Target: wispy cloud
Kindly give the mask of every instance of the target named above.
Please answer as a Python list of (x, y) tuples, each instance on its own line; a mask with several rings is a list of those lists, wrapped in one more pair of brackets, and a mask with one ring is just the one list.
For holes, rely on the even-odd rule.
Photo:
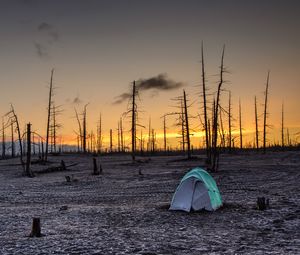
[[(167, 74), (163, 73), (156, 76), (146, 79), (140, 79), (136, 81), (136, 87), (137, 91), (141, 92), (143, 91), (152, 90), (152, 96), (158, 94), (160, 90), (161, 91), (165, 91), (174, 90), (182, 87), (185, 85), (181, 82), (175, 82), (174, 80), (167, 78)], [(119, 104), (127, 100), (131, 97), (131, 93), (124, 93), (118, 96), (117, 96), (113, 104)]]
[(48, 23), (44, 22), (41, 22), (37, 28), (40, 33), (43, 33), (50, 38), (47, 39), (50, 39), (50, 43), (55, 42), (59, 40), (59, 34), (56, 28), (52, 25)]
[(34, 44), (35, 49), (37, 54), (40, 58), (46, 58), (50, 56), (49, 52), (49, 48), (55, 43), (59, 41), (60, 37), (60, 35), (57, 30), (56, 27), (46, 22), (42, 22), (36, 27), (38, 34), (38, 39)]
[(129, 99), (131, 96), (132, 95), (128, 93), (124, 93), (116, 97), (115, 102), (114, 100), (113, 104), (120, 104), (125, 101)]
[(43, 45), (40, 43), (35, 42), (34, 45), (34, 46), (36, 50), (37, 55), (41, 58), (45, 58), (49, 56), (48, 55), (47, 48)]

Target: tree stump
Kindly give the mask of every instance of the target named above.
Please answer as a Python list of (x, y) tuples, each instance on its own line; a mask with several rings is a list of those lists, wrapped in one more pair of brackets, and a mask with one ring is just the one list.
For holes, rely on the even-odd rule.
[(93, 175), (99, 175), (99, 172), (97, 164), (96, 158), (93, 158)]
[(69, 176), (65, 176), (67, 182), (71, 182), (71, 177)]
[(265, 197), (258, 197), (257, 200), (257, 209), (260, 210), (266, 210), (269, 206), (269, 199), (265, 199)]
[(40, 218), (33, 218), (32, 227), (31, 234), (30, 232), (30, 237), (41, 237), (42, 235), (41, 233)]
[(64, 160), (61, 160), (61, 170), (64, 171), (66, 170), (66, 166)]
[(143, 176), (142, 169), (140, 167), (138, 173), (140, 176)]

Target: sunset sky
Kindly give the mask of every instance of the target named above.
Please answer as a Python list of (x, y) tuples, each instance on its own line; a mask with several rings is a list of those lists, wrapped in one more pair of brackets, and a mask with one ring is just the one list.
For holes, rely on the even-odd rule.
[[(81, 112), (84, 104), (88, 103), (88, 129), (95, 131), (98, 117), (102, 112), (104, 132), (108, 135), (110, 127), (115, 130), (120, 116), (127, 108), (127, 101), (115, 105), (119, 95), (128, 92), (133, 80), (146, 79), (163, 74), (175, 83), (181, 83), (183, 86), (173, 90), (164, 90), (152, 89), (141, 92), (139, 106), (141, 110), (141, 123), (146, 125), (150, 116), (157, 134), (162, 132), (162, 115), (176, 110), (172, 98), (180, 96), (185, 88), (192, 105), (190, 112), (195, 116), (202, 111), (200, 107), (201, 63), (201, 44), (203, 40), (206, 66), (207, 83), (211, 92), (216, 91), (222, 46), (226, 45), (224, 62), (229, 73), (225, 74), (226, 83), (224, 87), (232, 92), (233, 110), (234, 118), (238, 117), (238, 100), (241, 99), (245, 132), (254, 130), (254, 95), (258, 98), (260, 115), (263, 110), (263, 99), (267, 73), (270, 69), (270, 102), (269, 107), (270, 141), (280, 126), (282, 101), (285, 106), (285, 124), (293, 135), (300, 130), (300, 1), (254, 0), (250, 1), (232, 0), (223, 1), (181, 0), (64, 0), (0, 0), (0, 84), (1, 88), (0, 112), (3, 116), (9, 109), (9, 104), (13, 104), (23, 126), (28, 122), (32, 123), (33, 129), (45, 135), (48, 91), (51, 69), (54, 68), (55, 101), (56, 105), (62, 105), (63, 113), (58, 118), (63, 127), (59, 132), (67, 142), (75, 137), (73, 130), (77, 129), (74, 108)], [(176, 134), (175, 118), (168, 118), (168, 132)], [(220, 103), (227, 108), (228, 92), (223, 92)], [(191, 123), (196, 131), (200, 129), (197, 117)], [(128, 121), (125, 129), (130, 130)]]

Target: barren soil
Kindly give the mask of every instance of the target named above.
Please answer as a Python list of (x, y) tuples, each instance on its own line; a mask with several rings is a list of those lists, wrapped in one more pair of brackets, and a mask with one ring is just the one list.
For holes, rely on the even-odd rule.
[[(300, 254), (300, 198), (299, 194), (300, 168), (300, 152), (292, 152), (271, 152), (264, 155), (257, 153), (244, 153), (221, 156), (219, 172), (212, 174), (218, 184), (224, 203), (224, 207), (214, 212), (195, 212), (191, 213), (168, 211), (172, 196), (182, 176), (193, 167), (203, 165), (203, 159), (186, 161), (174, 156), (141, 158), (142, 162), (132, 164), (129, 156), (111, 155), (98, 158), (103, 168), (103, 174), (98, 176), (90, 175), (93, 169), (91, 156), (70, 155), (50, 157), (53, 166), (57, 166), (62, 159), (68, 164), (79, 163), (68, 171), (39, 174), (34, 178), (24, 177), (18, 159), (0, 160), (0, 254), (150, 254)], [(43, 237), (37, 238), (29, 238), (33, 217), (40, 217)], [(255, 209), (256, 201), (260, 195), (270, 199), (270, 209), (263, 211)], [(37, 172), (50, 166), (32, 165), (33, 170)], [(76, 181), (66, 182), (65, 175), (71, 176)]]

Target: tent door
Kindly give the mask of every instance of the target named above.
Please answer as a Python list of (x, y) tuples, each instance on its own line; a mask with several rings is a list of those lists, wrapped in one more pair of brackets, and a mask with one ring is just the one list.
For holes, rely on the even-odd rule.
[(204, 183), (200, 181), (197, 181), (195, 184), (194, 189), (192, 203), (192, 209), (196, 211), (198, 210), (205, 209), (205, 210), (212, 211), (213, 209), (211, 205), (210, 199), (207, 188), (206, 187)]

